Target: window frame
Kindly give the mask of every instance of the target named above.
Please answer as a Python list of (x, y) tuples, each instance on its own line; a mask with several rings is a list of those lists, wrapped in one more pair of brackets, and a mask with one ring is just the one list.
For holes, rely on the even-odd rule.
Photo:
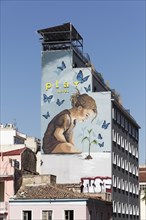
[[(64, 210), (64, 216), (65, 218), (63, 219), (68, 220), (74, 220), (74, 210)], [(71, 215), (72, 213), (72, 217)]]
[[(22, 210), (22, 216), (23, 220), (32, 220), (32, 210)], [(28, 214), (28, 216), (25, 216), (25, 214)], [(29, 215), (30, 213), (30, 217)]]
[[(53, 219), (53, 210), (42, 210), (42, 220), (52, 220)], [(43, 215), (43, 213), (46, 213), (48, 215), (44, 217)], [(49, 213), (51, 213), (49, 214)], [(50, 215), (51, 214), (51, 216)], [(51, 217), (51, 218), (50, 218)]]

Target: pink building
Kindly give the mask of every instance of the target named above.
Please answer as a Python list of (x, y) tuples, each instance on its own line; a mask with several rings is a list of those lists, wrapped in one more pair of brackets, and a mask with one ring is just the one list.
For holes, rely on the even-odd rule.
[(8, 202), (10, 197), (14, 195), (17, 192), (21, 185), (22, 181), (22, 174), (32, 172), (36, 173), (36, 157), (34, 153), (31, 149), (25, 147), (20, 149), (3, 152), (0, 153), (0, 219), (6, 220), (9, 219), (9, 207)]
[(83, 193), (79, 193), (68, 190), (64, 187), (58, 184), (52, 183), (48, 184), (42, 183), (37, 184), (38, 179), (30, 179), (32, 183), (27, 180), (27, 184), (23, 185), (18, 192), (15, 197), (11, 198), (9, 203), (10, 205), (10, 219), (13, 220), (19, 219), (20, 220), (36, 220), (40, 219), (45, 220), (73, 220), (77, 219), (90, 220), (96, 219), (105, 220), (110, 220), (112, 215), (112, 207), (111, 202), (105, 201), (98, 197), (94, 195), (88, 195)]

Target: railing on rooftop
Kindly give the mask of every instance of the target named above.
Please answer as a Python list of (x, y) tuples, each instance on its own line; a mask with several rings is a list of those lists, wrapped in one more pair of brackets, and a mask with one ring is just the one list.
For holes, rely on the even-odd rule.
[(0, 214), (7, 213), (8, 213), (8, 202), (0, 202)]

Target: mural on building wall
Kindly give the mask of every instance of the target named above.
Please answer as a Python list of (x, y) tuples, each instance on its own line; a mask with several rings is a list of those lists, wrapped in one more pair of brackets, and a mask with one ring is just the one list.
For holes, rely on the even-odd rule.
[(110, 192), (111, 194), (111, 177), (107, 176), (98, 176), (94, 177), (91, 177), (81, 178), (81, 191), (85, 193), (99, 193)]
[(51, 51), (42, 53), (42, 66), (41, 111), (41, 123), (42, 153), (47, 154), (79, 154), (83, 152), (88, 152), (86, 159), (92, 159), (91, 152), (106, 151), (110, 150), (110, 139), (111, 141), (110, 133), (111, 119), (110, 92), (92, 93), (91, 72), (91, 68), (72, 68), (72, 56), (71, 51), (57, 51), (59, 52)]

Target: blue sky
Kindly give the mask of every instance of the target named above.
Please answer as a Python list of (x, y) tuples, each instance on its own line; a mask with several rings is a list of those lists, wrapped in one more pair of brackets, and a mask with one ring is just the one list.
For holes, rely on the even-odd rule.
[(145, 1), (121, 1), (65, 1), (45, 1), (41, 0), (35, 1), (11, 1), (1, 1), (1, 79), (1, 122), (3, 124), (16, 122), (19, 131), (25, 133), (29, 136), (34, 136), (40, 138), (40, 102), (41, 80), (41, 45), (39, 41), (39, 36), (36, 32), (37, 30), (53, 26), (60, 25), (67, 22), (71, 22), (82, 36), (84, 40), (84, 53), (88, 53), (93, 64), (97, 71), (102, 73), (105, 81), (109, 82), (111, 88), (115, 89), (121, 96), (123, 105), (126, 109), (130, 109), (131, 114), (136, 120), (141, 127), (140, 132), (140, 163), (144, 163), (146, 158), (145, 126), (146, 122), (145, 115), (146, 112), (145, 97), (145, 36), (146, 31), (145, 28), (146, 23), (145, 12)]

